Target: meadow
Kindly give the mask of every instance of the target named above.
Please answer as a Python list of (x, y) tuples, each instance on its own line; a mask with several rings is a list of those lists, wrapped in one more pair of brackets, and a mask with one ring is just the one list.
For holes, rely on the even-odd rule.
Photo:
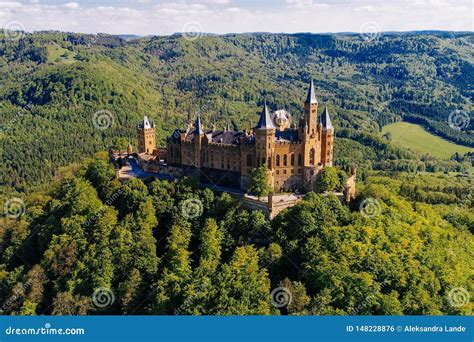
[(383, 127), (381, 134), (384, 135), (388, 132), (392, 134), (391, 140), (401, 146), (412, 150), (416, 152), (425, 153), (432, 155), (439, 158), (443, 158), (447, 159), (457, 152), (461, 155), (473, 151), (473, 149), (462, 145), (455, 144), (432, 134), (425, 130), (422, 126), (405, 122), (397, 122)]

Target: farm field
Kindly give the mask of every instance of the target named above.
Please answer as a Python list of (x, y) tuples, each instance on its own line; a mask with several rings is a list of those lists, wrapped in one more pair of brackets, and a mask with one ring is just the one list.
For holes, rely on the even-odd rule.
[(427, 132), (422, 126), (405, 122), (396, 122), (398, 123), (391, 124), (384, 127), (381, 133), (383, 135), (388, 132), (391, 132), (392, 136), (392, 141), (402, 146), (417, 152), (427, 153), (440, 158), (448, 158), (457, 152), (461, 155), (473, 150), (471, 148), (453, 143)]

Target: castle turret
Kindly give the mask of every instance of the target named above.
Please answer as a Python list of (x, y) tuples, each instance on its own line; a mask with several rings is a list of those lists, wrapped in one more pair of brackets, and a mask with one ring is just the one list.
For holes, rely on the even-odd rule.
[(145, 152), (151, 154), (156, 147), (156, 134), (154, 122), (150, 120), (146, 115), (142, 122), (138, 124), (137, 128), (138, 146), (138, 152), (143, 153)]
[(317, 115), (318, 103), (316, 99), (314, 85), (312, 78), (308, 90), (306, 99), (304, 105), (304, 118), (307, 125), (307, 131), (306, 133), (310, 136), (314, 136), (317, 132)]
[(264, 166), (266, 165), (269, 170), (269, 185), (273, 187), (273, 179), (272, 175), (273, 163), (273, 153), (275, 146), (275, 133), (276, 129), (270, 116), (268, 108), (265, 101), (264, 107), (260, 115), (259, 122), (255, 128), (256, 134), (256, 166)]
[(194, 132), (195, 138), (195, 145), (194, 143), (195, 151), (194, 155), (195, 157), (195, 165), (197, 168), (201, 167), (201, 161), (202, 145), (205, 134), (202, 126), (200, 114), (198, 114), (198, 115), (195, 122), (195, 128)]
[(321, 125), (322, 129), (321, 140), (321, 163), (326, 166), (332, 166), (333, 162), (333, 151), (334, 129), (330, 117), (329, 112), (326, 106), (321, 116)]
[(304, 105), (304, 112), (303, 121), (304, 125), (302, 131), (302, 138), (304, 145), (304, 167), (313, 167), (319, 162), (320, 150), (318, 145), (319, 133), (319, 127), (317, 121), (317, 117), (318, 101), (316, 100), (314, 84), (312, 78), (311, 80)]

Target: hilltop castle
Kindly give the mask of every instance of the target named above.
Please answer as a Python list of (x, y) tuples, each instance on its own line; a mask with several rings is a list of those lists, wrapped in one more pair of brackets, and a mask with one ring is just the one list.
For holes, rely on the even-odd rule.
[(174, 173), (180, 169), (183, 175), (189, 175), (199, 178), (201, 182), (242, 189), (247, 189), (251, 170), (260, 166), (267, 166), (269, 184), (276, 192), (300, 189), (304, 191), (312, 190), (317, 176), (325, 166), (333, 166), (333, 150), (334, 130), (327, 107), (318, 116), (318, 106), (313, 81), (311, 81), (304, 104), (304, 111), (297, 125), (291, 124), (291, 115), (282, 109), (271, 114), (265, 102), (256, 127), (251, 131), (238, 132), (234, 131), (206, 129), (199, 114), (194, 123), (190, 122), (185, 130), (176, 129), (167, 140), (167, 149), (156, 149), (155, 124), (146, 117), (137, 127), (139, 155), (149, 169), (164, 171), (164, 167), (150, 167), (150, 163), (166, 164), (168, 172)]

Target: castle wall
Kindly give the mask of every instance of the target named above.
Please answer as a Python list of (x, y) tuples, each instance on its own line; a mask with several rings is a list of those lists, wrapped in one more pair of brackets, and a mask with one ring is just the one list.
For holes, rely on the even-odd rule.
[(141, 153), (146, 152), (151, 154), (156, 147), (156, 138), (155, 129), (154, 127), (152, 128), (137, 128), (138, 144), (138, 149), (139, 153)]
[(273, 173), (274, 181), (274, 188), (275, 192), (293, 190), (301, 188), (303, 178), (304, 150), (302, 142), (278, 142), (275, 146), (273, 162), (274, 169)]

